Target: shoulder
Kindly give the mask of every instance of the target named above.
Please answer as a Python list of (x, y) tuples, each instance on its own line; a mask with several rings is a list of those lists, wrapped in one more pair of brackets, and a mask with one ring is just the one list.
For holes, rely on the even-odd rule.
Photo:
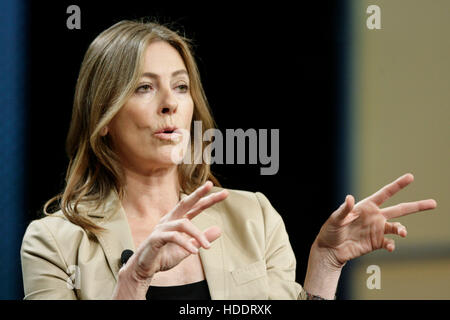
[[(68, 246), (73, 247), (75, 241), (79, 241), (84, 237), (89, 238), (88, 233), (84, 228), (74, 223), (67, 218), (60, 208), (55, 212), (34, 220), (29, 224), (25, 232), (24, 241), (30, 238), (37, 240), (42, 239), (48, 240), (50, 236), (53, 240)], [(79, 203), (77, 207), (79, 216), (84, 218), (94, 223), (94, 224), (103, 223), (105, 217), (113, 212), (117, 209), (117, 198), (114, 192), (111, 192), (106, 199), (99, 201), (84, 201)]]
[(62, 256), (66, 248), (72, 247), (83, 238), (87, 236), (85, 230), (79, 226), (69, 221), (64, 215), (61, 210), (45, 217), (31, 221), (27, 227), (23, 237), (21, 249), (22, 254), (27, 252), (36, 251), (44, 253), (44, 252), (57, 250)]
[(61, 233), (65, 233), (69, 231), (74, 231), (78, 230), (82, 228), (74, 224), (67, 219), (60, 209), (56, 212), (48, 215), (38, 219), (36, 219), (30, 222), (24, 235), (31, 233), (40, 232), (50, 232), (54, 234)]

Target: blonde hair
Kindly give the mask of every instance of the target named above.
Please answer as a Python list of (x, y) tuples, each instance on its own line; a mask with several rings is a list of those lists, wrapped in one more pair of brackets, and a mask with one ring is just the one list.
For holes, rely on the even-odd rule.
[[(100, 132), (109, 123), (122, 107), (134, 91), (139, 79), (145, 49), (152, 41), (163, 40), (176, 49), (183, 59), (189, 75), (191, 95), (194, 103), (193, 120), (202, 121), (202, 133), (208, 129), (216, 127), (200, 79), (200, 75), (193, 54), (190, 40), (161, 24), (152, 22), (123, 20), (115, 24), (97, 36), (90, 45), (84, 57), (76, 85), (71, 122), (66, 142), (66, 151), (70, 160), (66, 174), (64, 191), (45, 202), (44, 213), (49, 216), (48, 207), (58, 199), (57, 206), (71, 222), (94, 234), (105, 230), (81, 214), (78, 205), (86, 201), (97, 203), (97, 209), (115, 187), (120, 199), (124, 196), (124, 178), (118, 158), (113, 150), (109, 135), (103, 137)], [(199, 164), (186, 164), (182, 163), (178, 165), (178, 175), (182, 191), (189, 194), (209, 179), (217, 186), (221, 185), (212, 173), (209, 164), (203, 162)], [(192, 156), (194, 143), (201, 144), (205, 149), (205, 143), (200, 136), (200, 141), (193, 141), (195, 137), (191, 133), (191, 154)]]

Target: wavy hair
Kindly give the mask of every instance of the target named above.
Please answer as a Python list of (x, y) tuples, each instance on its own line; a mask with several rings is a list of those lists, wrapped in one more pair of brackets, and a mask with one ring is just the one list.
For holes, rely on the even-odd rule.
[[(79, 205), (91, 201), (97, 204), (97, 209), (105, 200), (114, 187), (121, 200), (124, 195), (124, 175), (118, 158), (113, 149), (109, 135), (103, 137), (100, 132), (114, 117), (132, 94), (138, 82), (143, 61), (144, 51), (151, 42), (160, 40), (165, 41), (178, 51), (186, 65), (191, 85), (191, 94), (194, 104), (193, 121), (202, 121), (202, 133), (216, 126), (200, 80), (200, 74), (192, 52), (192, 44), (190, 40), (162, 24), (152, 22), (123, 20), (117, 23), (98, 35), (90, 45), (84, 57), (76, 85), (71, 122), (66, 142), (66, 150), (69, 160), (63, 191), (46, 202), (44, 206), (44, 215), (55, 213), (47, 211), (50, 206), (56, 206), (56, 210), (61, 210), (68, 220), (94, 234), (105, 230), (81, 213)], [(178, 175), (182, 191), (189, 194), (209, 179), (216, 185), (221, 185), (210, 169), (210, 164), (203, 162), (199, 164), (186, 164), (182, 163), (178, 165)], [(207, 147), (200, 134), (200, 141), (195, 141), (191, 125), (191, 156), (195, 144)]]

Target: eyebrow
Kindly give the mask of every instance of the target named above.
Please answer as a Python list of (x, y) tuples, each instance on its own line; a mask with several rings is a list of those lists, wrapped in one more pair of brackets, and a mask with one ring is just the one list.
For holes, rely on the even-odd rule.
[[(158, 78), (160, 78), (160, 76), (154, 73), (150, 72), (146, 72), (142, 74), (141, 77)], [(177, 76), (178, 75), (183, 74), (188, 75), (188, 73), (185, 69), (182, 69), (175, 71), (170, 75), (173, 77)]]

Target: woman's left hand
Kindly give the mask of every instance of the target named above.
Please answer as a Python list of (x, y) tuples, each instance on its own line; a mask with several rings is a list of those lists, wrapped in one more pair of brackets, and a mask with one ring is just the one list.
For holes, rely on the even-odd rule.
[(394, 240), (385, 237), (386, 234), (393, 234), (406, 237), (407, 231), (403, 225), (397, 222), (388, 222), (388, 220), (400, 217), (408, 214), (436, 208), (436, 200), (431, 199), (399, 204), (381, 209), (380, 205), (400, 190), (410, 184), (414, 179), (413, 174), (406, 174), (387, 185), (372, 195), (354, 205), (355, 199), (350, 195), (347, 196), (344, 203), (332, 214), (322, 227), (315, 241), (316, 247), (327, 257), (328, 263), (335, 267), (340, 268), (348, 261), (378, 249), (383, 248), (391, 252), (395, 249), (395, 245)]

